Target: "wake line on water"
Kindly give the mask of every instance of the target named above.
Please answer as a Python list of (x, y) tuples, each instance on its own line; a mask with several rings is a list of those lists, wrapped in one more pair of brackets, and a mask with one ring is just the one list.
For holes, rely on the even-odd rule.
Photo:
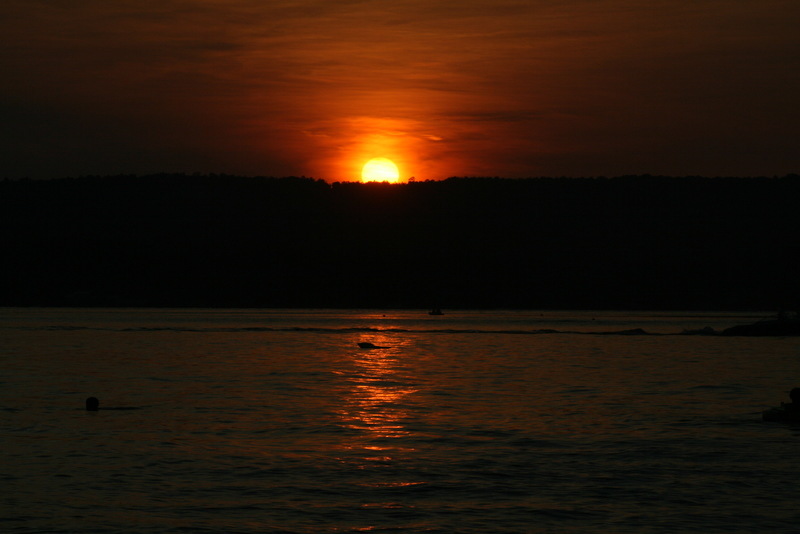
[(333, 328), (311, 327), (218, 327), (198, 328), (176, 327), (127, 327), (121, 328), (58, 325), (38, 327), (18, 327), (18, 329), (38, 331), (100, 331), (123, 332), (175, 332), (198, 333), (237, 333), (260, 332), (288, 332), (344, 334), (357, 333), (409, 333), (432, 334), (478, 334), (536, 335), (559, 334), (584, 335), (662, 336), (667, 335), (713, 335), (709, 333), (694, 332), (666, 333), (648, 332), (640, 328), (614, 331), (588, 331), (545, 329), (523, 330), (460, 329), (413, 329), (391, 328), (355, 327)]

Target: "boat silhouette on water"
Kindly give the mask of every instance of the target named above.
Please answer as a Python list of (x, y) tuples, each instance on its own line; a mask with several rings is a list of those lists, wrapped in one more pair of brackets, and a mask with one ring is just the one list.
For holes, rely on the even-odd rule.
[(376, 349), (387, 348), (385, 347), (376, 345), (372, 343), (368, 342), (360, 342), (359, 341), (358, 346), (363, 349)]

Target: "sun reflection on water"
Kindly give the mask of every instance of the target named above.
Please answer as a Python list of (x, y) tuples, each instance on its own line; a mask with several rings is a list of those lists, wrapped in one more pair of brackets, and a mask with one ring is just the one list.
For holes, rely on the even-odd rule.
[[(411, 432), (407, 427), (407, 423), (413, 416), (413, 396), (418, 390), (415, 377), (409, 375), (402, 361), (402, 351), (407, 342), (382, 334), (371, 334), (360, 337), (354, 345), (350, 361), (351, 367), (343, 372), (349, 384), (340, 415), (346, 428), (359, 431), (359, 437), (349, 446), (384, 455), (373, 459), (387, 459), (385, 452), (402, 448), (391, 441), (409, 436)], [(357, 343), (371, 343), (377, 348), (358, 348)]]
[[(341, 424), (349, 431), (347, 441), (342, 444), (346, 454), (341, 459), (348, 467), (361, 473), (362, 479), (356, 485), (368, 488), (373, 497), (361, 503), (362, 510), (413, 510), (417, 505), (408, 499), (408, 492), (419, 486), (427, 486), (430, 482), (411, 474), (410, 465), (417, 463), (419, 451), (414, 445), (420, 429), (414, 427), (426, 409), (417, 397), (423, 380), (412, 361), (414, 352), (411, 341), (395, 334), (369, 331), (352, 339), (352, 348), (348, 353), (339, 373), (344, 380), (339, 415)], [(377, 524), (368, 524), (354, 530), (368, 531), (378, 528)], [(384, 324), (384, 317), (374, 319)], [(364, 348), (358, 344), (370, 344)]]

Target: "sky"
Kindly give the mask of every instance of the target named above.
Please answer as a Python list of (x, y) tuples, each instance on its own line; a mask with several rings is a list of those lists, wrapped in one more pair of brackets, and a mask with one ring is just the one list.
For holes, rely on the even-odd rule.
[(779, 175), (800, 172), (800, 4), (791, 0), (4, 0), (0, 9), (0, 147), (0, 179), (171, 172), (313, 177), (332, 181), (358, 180), (362, 164), (372, 157), (388, 157), (398, 165), (402, 179), (441, 179), (451, 176), (613, 176), (633, 174), (734, 176)]

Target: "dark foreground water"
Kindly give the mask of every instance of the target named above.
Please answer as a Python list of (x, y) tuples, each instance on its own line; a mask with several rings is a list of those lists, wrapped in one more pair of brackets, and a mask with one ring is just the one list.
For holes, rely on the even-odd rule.
[[(797, 489), (800, 478), (800, 427), (760, 421), (760, 411), (787, 399), (787, 390), (800, 384), (800, 340), (796, 338), (736, 338), (674, 334), (707, 326), (718, 329), (755, 320), (747, 315), (651, 313), (452, 312), (437, 318), (418, 312), (227, 310), (95, 310), (0, 309), (0, 440), (0, 531), (12, 533), (209, 532), (242, 533), (394, 532), (555, 533), (796, 532), (800, 521)], [(115, 408), (86, 413), (82, 404), (89, 395), (99, 396), (103, 408)], [(617, 334), (638, 327), (650, 335)], [(385, 348), (360, 349), (358, 342), (370, 342)]]

